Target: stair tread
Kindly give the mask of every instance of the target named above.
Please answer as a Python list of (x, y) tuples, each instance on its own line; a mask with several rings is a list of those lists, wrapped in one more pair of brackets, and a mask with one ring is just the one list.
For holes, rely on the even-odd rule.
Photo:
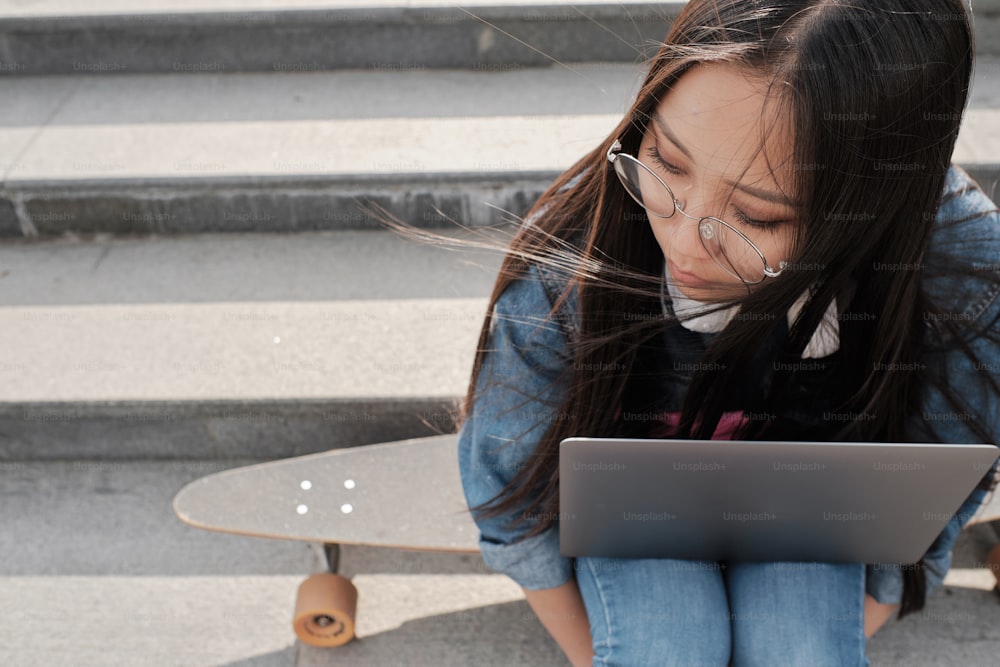
[(500, 253), (448, 251), (403, 240), (390, 232), (371, 232), (277, 234), (208, 234), (140, 239), (109, 239), (86, 243), (68, 240), (0, 245), (1, 328), (18, 332), (0, 352), (0, 367), (9, 381), (0, 386), (0, 401), (13, 402), (325, 398), (357, 399), (451, 397), (464, 393), (487, 298), (499, 263)]
[[(642, 69), (633, 65), (592, 63), (566, 70), (557, 67), (497, 72), (446, 70), (378, 73), (354, 71), (267, 74), (143, 75), (57, 77), (28, 77), (8, 81), (16, 103), (0, 113), (0, 154), (10, 156), (0, 163), (7, 185), (89, 181), (278, 178), (305, 175), (339, 179), (405, 179), (429, 174), (502, 175), (563, 170), (605, 138), (621, 118), (641, 81)], [(1000, 163), (1000, 59), (983, 59), (953, 158), (959, 164)]]

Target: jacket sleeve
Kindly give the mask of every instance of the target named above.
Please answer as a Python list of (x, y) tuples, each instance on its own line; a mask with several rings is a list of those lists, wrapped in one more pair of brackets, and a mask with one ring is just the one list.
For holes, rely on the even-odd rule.
[[(566, 338), (557, 320), (548, 318), (551, 305), (537, 268), (531, 267), (522, 277), (509, 285), (496, 301), (490, 332), (475, 390), (473, 403), (459, 432), (458, 443), (459, 466), (464, 493), (470, 508), (487, 501), (499, 492), (527, 462), (556, 413), (565, 393), (565, 372), (569, 365), (566, 349)], [(523, 509), (498, 518), (482, 519), (475, 511), (472, 515), (480, 530), (479, 545), (485, 562), (490, 569), (507, 575), (525, 589), (553, 588), (564, 583), (572, 576), (573, 560), (559, 554), (558, 521), (542, 533), (527, 539), (519, 540), (531, 527), (531, 521), (512, 530), (505, 525), (508, 520), (523, 513)]]
[[(990, 386), (989, 378), (1000, 383), (1000, 347), (983, 335), (974, 337), (970, 334), (965, 338), (978, 360), (969, 360), (954, 340), (933, 354), (939, 359), (927, 358), (928, 363), (941, 363), (946, 370), (948, 386), (967, 402), (967, 410), (956, 411), (937, 388), (931, 387), (925, 397), (923, 413), (912, 420), (914, 435), (908, 439), (915, 442), (974, 443), (981, 442), (968, 425), (975, 420), (990, 434), (989, 444), (1000, 444), (1000, 399)], [(958, 238), (947, 238), (974, 265), (995, 267), (1000, 272), (1000, 214), (995, 212), (996, 206), (979, 190), (968, 190), (941, 207), (940, 216), (954, 220), (981, 211), (995, 211), (975, 219), (972, 224), (953, 227)], [(951, 564), (953, 547), (960, 532), (987, 497), (988, 491), (978, 488), (973, 490), (926, 552), (927, 596), (941, 587)], [(973, 320), (980, 328), (988, 325), (991, 336), (1000, 337), (1000, 281), (990, 285), (949, 283), (940, 287), (953, 295), (951, 302), (942, 294), (937, 294), (940, 303), (965, 303), (965, 310), (954, 314), (959, 320)], [(867, 566), (866, 590), (880, 603), (900, 603), (904, 581), (899, 565), (876, 564)], [(994, 480), (1000, 478), (1000, 460), (994, 462), (991, 472)], [(936, 437), (930, 437), (926, 422), (932, 422)], [(959, 173), (953, 171), (949, 176), (952, 182), (959, 182)]]

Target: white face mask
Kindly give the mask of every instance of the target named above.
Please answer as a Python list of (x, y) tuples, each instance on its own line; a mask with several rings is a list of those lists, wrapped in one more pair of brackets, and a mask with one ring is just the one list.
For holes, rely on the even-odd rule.
[[(666, 301), (668, 293), (673, 312), (682, 326), (691, 331), (702, 333), (715, 333), (725, 328), (738, 309), (735, 305), (728, 308), (700, 315), (696, 314), (713, 305), (684, 296), (677, 287), (664, 264), (664, 282), (666, 290), (660, 294), (664, 314), (670, 315)], [(835, 298), (829, 305), (822, 321), (803, 351), (802, 358), (820, 358), (835, 353), (839, 348), (839, 328), (838, 311)], [(790, 329), (809, 296), (804, 292), (788, 311), (787, 320)]]

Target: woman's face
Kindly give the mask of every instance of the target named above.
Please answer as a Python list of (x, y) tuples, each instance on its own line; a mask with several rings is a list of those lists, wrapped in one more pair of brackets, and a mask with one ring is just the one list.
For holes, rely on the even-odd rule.
[[(685, 212), (697, 218), (712, 216), (725, 221), (750, 238), (773, 269), (791, 257), (796, 210), (784, 192), (791, 196), (791, 127), (764, 106), (766, 89), (763, 83), (747, 77), (740, 68), (727, 63), (705, 63), (685, 72), (658, 104), (649, 123), (637, 157), (669, 186)], [(746, 296), (747, 286), (719, 266), (701, 240), (697, 221), (678, 212), (668, 219), (647, 215), (675, 284), (687, 296), (704, 302)], [(737, 235), (723, 228), (726, 250), (731, 262), (745, 263), (750, 270), (764, 267), (756, 253)], [(709, 243), (717, 254), (720, 248)]]

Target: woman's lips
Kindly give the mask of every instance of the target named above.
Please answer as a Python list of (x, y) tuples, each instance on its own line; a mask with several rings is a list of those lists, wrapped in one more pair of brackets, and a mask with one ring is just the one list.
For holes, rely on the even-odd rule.
[(674, 263), (668, 260), (668, 269), (672, 277), (678, 282), (691, 286), (708, 286), (709, 282), (702, 279), (690, 273), (682, 271), (676, 267)]

